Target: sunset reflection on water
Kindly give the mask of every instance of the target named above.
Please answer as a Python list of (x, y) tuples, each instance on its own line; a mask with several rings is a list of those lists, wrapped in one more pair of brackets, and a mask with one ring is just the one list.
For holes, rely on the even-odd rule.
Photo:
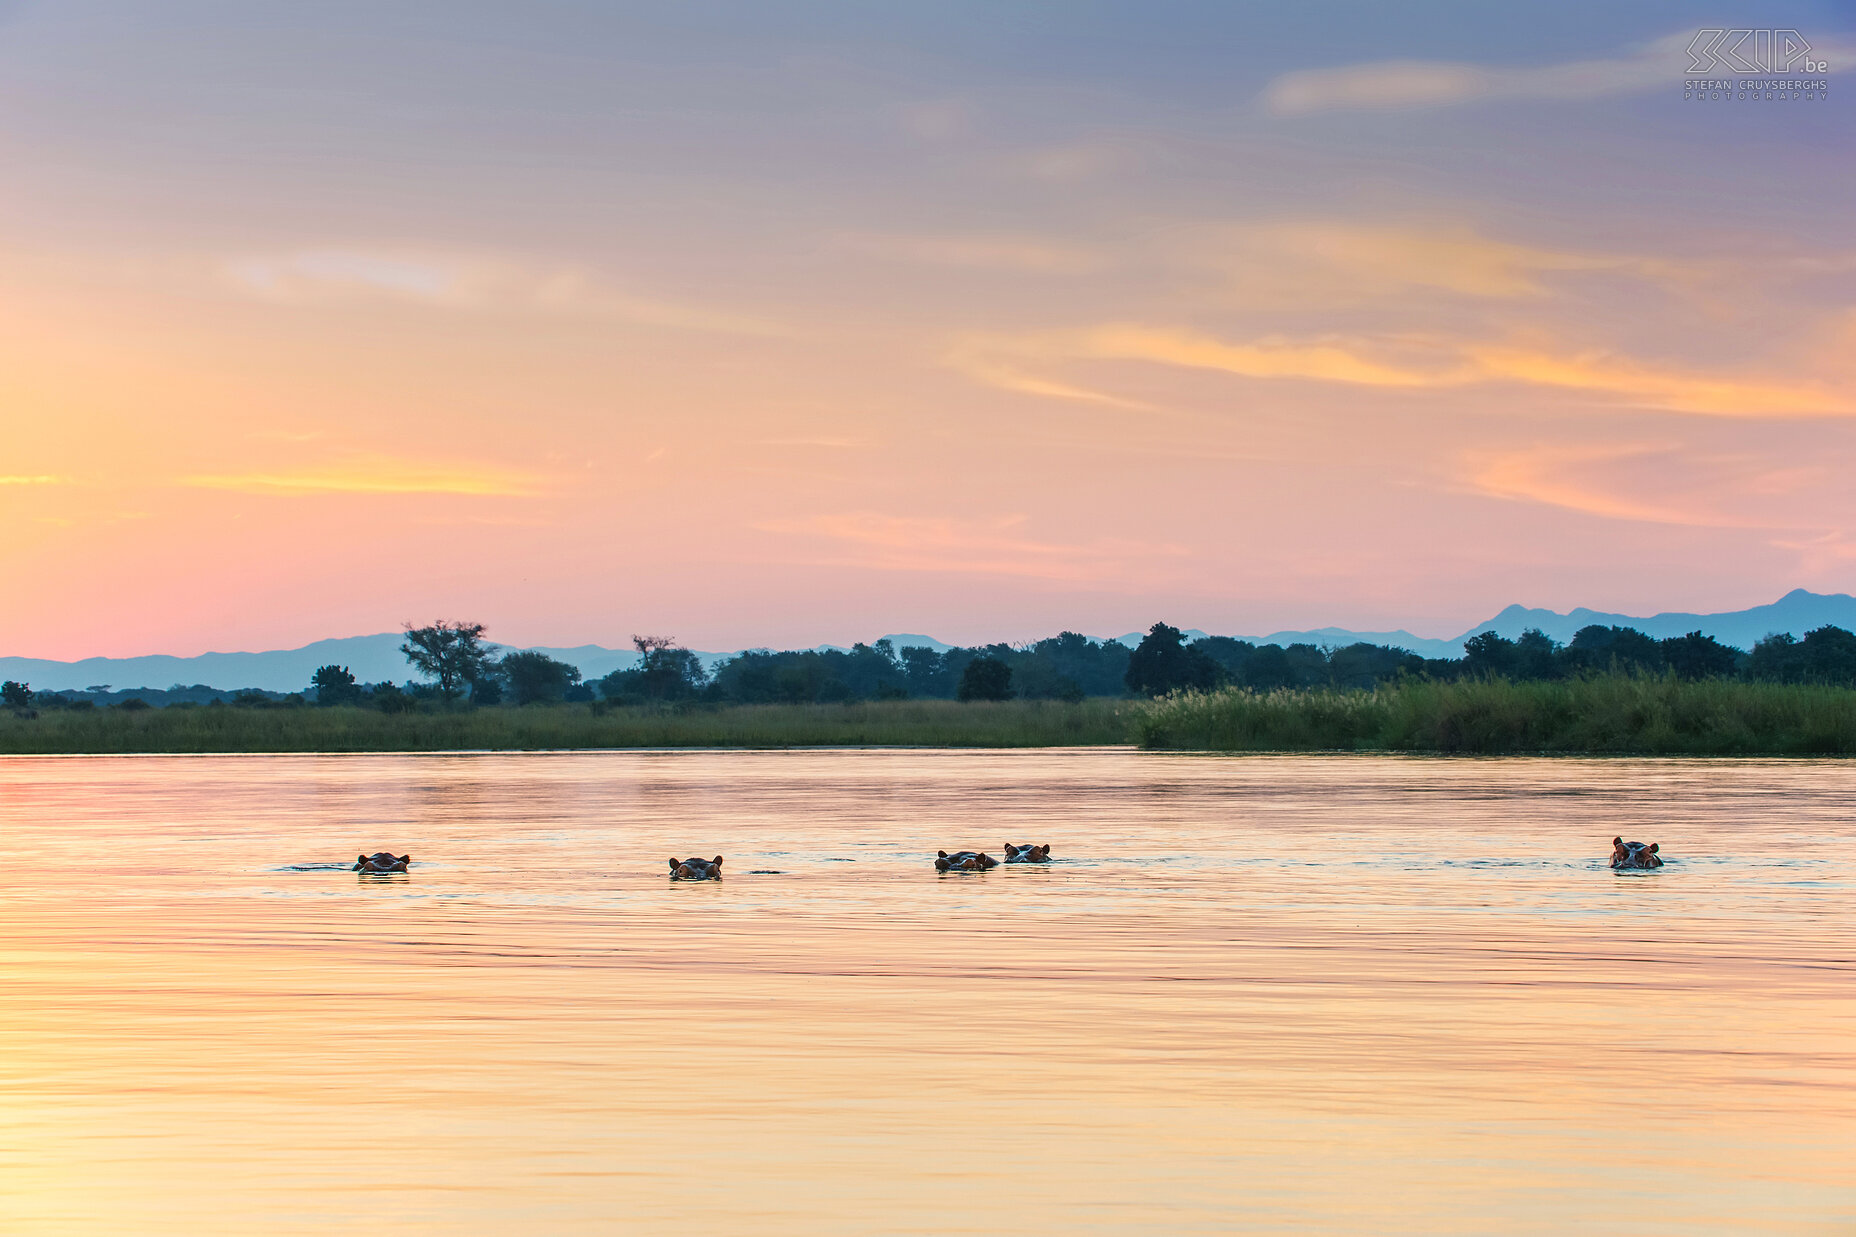
[[(1121, 751), (852, 751), (0, 760), (0, 1221), (21, 1233), (483, 1232), (1201, 1233), (1292, 1228), (1370, 1232), (1836, 1232), (1856, 1224), (1855, 766), (1836, 762), (1501, 760), (1166, 756)], [(936, 848), (1002, 851), (1004, 842), (1052, 844), (1054, 863), (937, 876)], [(1618, 875), (1605, 867), (1613, 834), (1662, 843), (1664, 870)], [(364, 878), (334, 865), (388, 847), (415, 860), (408, 875)], [(666, 858), (726, 854), (723, 882), (671, 883)]]

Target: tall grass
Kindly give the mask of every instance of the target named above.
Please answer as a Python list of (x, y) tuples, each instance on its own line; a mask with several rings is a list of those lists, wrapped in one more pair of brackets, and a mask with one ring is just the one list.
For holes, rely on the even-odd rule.
[(1117, 700), (976, 702), (913, 700), (827, 704), (616, 708), (598, 712), (583, 704), (391, 715), (357, 708), (189, 708), (46, 711), (34, 719), (0, 713), (0, 753), (200, 753), (223, 752), (517, 750), (664, 747), (938, 746), (995, 748), (1104, 745), (1137, 741), (1147, 748), (1234, 751), (1358, 750), (1485, 754), (1538, 752), (1695, 755), (1856, 753), (1856, 689), (1716, 680), (1695, 682), (1618, 675), (1543, 682), (1401, 680), (1370, 691), (1302, 690), (1183, 693), (1147, 703)]
[(779, 747), (873, 745), (968, 747), (1038, 747), (1129, 743), (1132, 702), (1096, 698), (1082, 702), (1016, 701), (997, 703), (914, 700), (822, 704), (593, 709), (581, 704), (391, 715), (352, 707), (243, 708), (225, 707), (43, 711), (36, 719), (0, 714), (0, 753), (203, 753), (220, 752), (520, 750), (661, 747)]
[(1233, 751), (1370, 750), (1479, 754), (1540, 753), (1689, 754), (1856, 754), (1856, 690), (1834, 687), (1608, 675), (1553, 681), (1405, 679), (1370, 691), (1288, 690), (1260, 693), (1237, 689), (1175, 695), (1135, 706), (1135, 733), (1142, 747)]

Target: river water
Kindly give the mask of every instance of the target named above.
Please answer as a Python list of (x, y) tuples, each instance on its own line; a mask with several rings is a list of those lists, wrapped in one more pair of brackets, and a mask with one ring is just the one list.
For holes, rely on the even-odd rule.
[[(1830, 1233), (1856, 1227), (1856, 763), (1213, 756), (1091, 751), (971, 752), (859, 751), (0, 759), (0, 1227), (10, 1233), (1051, 1233)], [(1054, 863), (938, 876), (935, 849), (1001, 849), (1005, 841), (1052, 844)], [(1615, 875), (1606, 862), (1613, 834), (1662, 844), (1663, 870)], [(408, 875), (364, 878), (334, 865), (383, 848), (414, 855)], [(723, 882), (671, 883), (667, 857), (725, 854)]]

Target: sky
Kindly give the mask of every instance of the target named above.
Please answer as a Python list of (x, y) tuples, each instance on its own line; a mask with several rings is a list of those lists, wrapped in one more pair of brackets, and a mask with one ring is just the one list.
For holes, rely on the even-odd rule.
[[(481, 621), (504, 644), (621, 645), (641, 631), (712, 649), (845, 643), (901, 630), (961, 643), (1138, 630), (1158, 620), (1229, 634), (1329, 625), (1453, 636), (1508, 604), (1640, 613), (1742, 609), (1793, 589), (1856, 592), (1856, 17), (1850, 4), (1009, 3), (676, 3), (0, 0), (0, 654), (63, 658), (285, 647), (441, 618)], [(1827, 68), (1822, 99), (1683, 99), (1690, 46), (1702, 28), (1795, 29)]]

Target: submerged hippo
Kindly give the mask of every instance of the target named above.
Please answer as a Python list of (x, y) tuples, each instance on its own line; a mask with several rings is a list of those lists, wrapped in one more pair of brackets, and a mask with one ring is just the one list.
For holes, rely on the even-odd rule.
[(1006, 854), (1005, 862), (1009, 864), (1016, 863), (1044, 863), (1049, 862), (1051, 851), (1049, 844), (1035, 845), (1015, 845), (1008, 842), (1004, 847)]
[(673, 857), (669, 859), (670, 875), (672, 879), (689, 880), (701, 880), (720, 879), (722, 874), (723, 856), (717, 855), (712, 861), (694, 857), (681, 860)]
[(410, 860), (410, 855), (395, 856), (389, 852), (379, 852), (372, 855), (363, 854), (358, 857), (352, 870), (363, 873), (386, 873), (407, 871)]
[(941, 872), (956, 871), (983, 871), (998, 865), (998, 861), (983, 852), (962, 851), (951, 854), (943, 850), (939, 851), (935, 863), (936, 870)]
[(1659, 843), (1652, 843), (1647, 845), (1637, 841), (1625, 842), (1621, 836), (1614, 838), (1614, 849), (1610, 862), (1611, 869), (1651, 869), (1663, 866), (1663, 862), (1658, 855)]

